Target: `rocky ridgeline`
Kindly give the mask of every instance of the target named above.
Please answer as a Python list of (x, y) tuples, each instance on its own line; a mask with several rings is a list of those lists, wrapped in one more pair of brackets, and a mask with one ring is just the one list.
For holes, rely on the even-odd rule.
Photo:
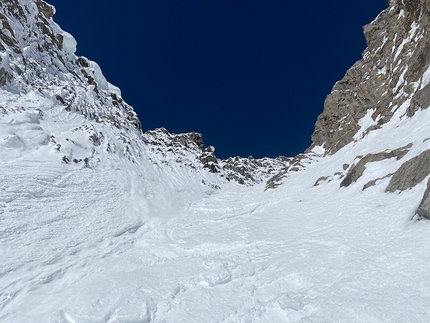
[[(60, 161), (68, 163), (89, 163), (94, 154), (95, 147), (103, 147), (109, 151), (121, 151), (130, 161), (134, 159), (132, 152), (137, 150), (130, 138), (140, 133), (141, 125), (132, 107), (125, 103), (121, 96), (120, 90), (106, 81), (98, 65), (84, 57), (77, 57), (74, 53), (76, 49), (76, 42), (72, 36), (60, 28), (52, 19), (56, 9), (42, 0), (5, 0), (0, 3), (0, 90), (3, 98), (15, 96), (22, 97), (34, 93), (33, 97), (37, 97), (39, 101), (50, 101), (51, 107), (62, 106), (65, 113), (79, 114), (85, 117), (88, 122), (77, 129), (70, 129), (75, 133), (81, 132), (88, 138), (86, 143), (78, 143), (70, 138), (61, 138), (56, 134), (51, 134), (49, 143), (58, 153)], [(15, 115), (32, 114), (36, 108), (17, 105), (19, 100), (6, 100), (0, 108), (1, 115)], [(84, 146), (94, 152), (84, 156), (74, 156), (72, 151)], [(115, 134), (112, 142), (101, 129), (105, 126), (114, 129)], [(38, 115), (43, 119), (44, 111), (37, 111)]]
[(73, 110), (78, 111), (90, 119), (100, 122), (106, 122), (125, 129), (136, 128), (140, 129), (140, 123), (133, 109), (123, 101), (120, 95), (120, 90), (107, 82), (97, 64), (83, 57), (75, 57), (76, 43), (74, 38), (53, 22), (54, 8), (42, 0), (6, 0), (1, 2), (0, 11), (0, 85), (2, 89), (24, 94), (34, 90), (53, 96), (69, 111)]
[[(295, 163), (301, 164), (301, 160), (307, 157), (314, 147), (324, 147), (324, 155), (333, 155), (348, 144), (358, 141), (372, 131), (380, 129), (382, 125), (386, 124), (398, 110), (403, 109), (405, 114), (412, 115), (418, 105), (424, 101), (421, 88), (423, 83), (423, 75), (427, 71), (430, 61), (428, 51), (430, 38), (426, 37), (427, 20), (429, 16), (423, 2), (416, 0), (390, 1), (390, 6), (385, 10), (371, 23), (364, 27), (364, 33), (368, 47), (364, 51), (363, 58), (352, 66), (346, 73), (343, 79), (337, 82), (325, 100), (323, 112), (318, 117), (312, 137), (313, 144), (304, 155), (297, 155)], [(269, 180), (267, 188), (274, 188), (281, 184), (291, 170), (287, 168)], [(412, 98), (421, 98), (407, 110), (402, 106)], [(367, 114), (369, 121), (364, 130), (361, 122)], [(363, 164), (373, 157), (366, 156)], [(322, 176), (328, 178), (333, 176)]]
[(212, 146), (205, 147), (202, 135), (196, 132), (180, 134), (171, 134), (165, 128), (161, 128), (154, 130), (145, 132), (143, 135), (150, 149), (158, 158), (151, 160), (155, 163), (159, 162), (165, 165), (180, 164), (192, 169), (205, 169), (212, 173), (216, 174), (229, 181), (234, 181), (240, 184), (250, 185), (257, 184), (264, 182), (284, 168), (288, 165), (291, 159), (282, 156), (274, 159), (270, 158), (255, 159), (252, 157), (245, 158), (237, 157), (232, 157), (225, 160), (220, 159), (215, 156), (215, 148)]

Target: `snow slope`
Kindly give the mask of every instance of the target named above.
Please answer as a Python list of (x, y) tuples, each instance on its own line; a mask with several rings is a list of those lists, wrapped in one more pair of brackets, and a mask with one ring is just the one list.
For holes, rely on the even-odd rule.
[(234, 185), (219, 190), (207, 188), (177, 174), (154, 168), (148, 163), (135, 168), (128, 160), (115, 168), (108, 162), (100, 168), (69, 169), (46, 161), (19, 160), (2, 168), (1, 177), (2, 188), (1, 247), (1, 322), (426, 322), (429, 315), (430, 280), (427, 268), (430, 258), (426, 245), (430, 229), (426, 223), (408, 221), (413, 214), (409, 206), (411, 199), (418, 203), (414, 189), (400, 194), (384, 194), (382, 184), (362, 192), (358, 187), (340, 189), (338, 180), (313, 188), (315, 179), (332, 168), (336, 159), (320, 159), (303, 171), (292, 175), (278, 190), (263, 192), (263, 186), (246, 187)]
[[(400, 144), (415, 143), (404, 159), (418, 154), (429, 144), (421, 142), (427, 130), (421, 120), (429, 118), (429, 110), (421, 110), (412, 118), (394, 118), (379, 131), (345, 147), (332, 156), (314, 157), (301, 171), (290, 173), (282, 186), (265, 192), (264, 185), (245, 186), (225, 181), (203, 169), (190, 170), (180, 164), (164, 167), (161, 158), (142, 143), (136, 145), (141, 151), (134, 162), (121, 153), (114, 154), (97, 148), (90, 164), (59, 162), (61, 154), (54, 143), (42, 139), (51, 134), (64, 145), (72, 140), (76, 155), (85, 156), (88, 137), (70, 130), (89, 122), (78, 112), (67, 112), (55, 101), (31, 93), (14, 99), (25, 111), (2, 115), (2, 131), (24, 138), (30, 142), (8, 139), (7, 154), (2, 155), (0, 202), (0, 247), (2, 263), (0, 269), (0, 322), (304, 322), (426, 322), (429, 316), (430, 282), (427, 266), (430, 256), (426, 245), (430, 231), (427, 222), (411, 222), (425, 182), (406, 192), (388, 194), (384, 192), (388, 179), (379, 181), (375, 186), (362, 191), (363, 184), (398, 167), (403, 161), (394, 158), (371, 164), (357, 183), (347, 188), (339, 188), (343, 163), (352, 162), (359, 153), (395, 148)], [(98, 125), (106, 137), (114, 131), (107, 126)], [(313, 186), (322, 175), (327, 175), (332, 179)], [(28, 106), (36, 106), (40, 114), (31, 113)]]
[[(0, 36), (0, 44), (6, 48), (9, 62), (2, 61), (10, 79), (0, 89), (0, 303), (0, 323), (42, 322), (47, 323), (258, 322), (427, 322), (430, 315), (430, 253), (427, 247), (430, 228), (426, 221), (413, 221), (429, 176), (412, 188), (403, 192), (385, 193), (390, 177), (406, 161), (429, 149), (428, 132), (429, 109), (418, 110), (410, 117), (405, 116), (409, 101), (397, 107), (389, 121), (372, 131), (367, 131), (375, 121), (368, 113), (357, 123), (363, 128), (355, 138), (332, 155), (325, 154), (324, 146), (314, 146), (277, 179), (284, 184), (267, 191), (258, 167), (252, 170), (257, 179), (256, 185), (241, 185), (205, 168), (198, 159), (201, 152), (188, 142), (172, 147), (169, 140), (183, 140), (164, 132), (142, 134), (132, 109), (120, 97), (120, 92), (106, 82), (96, 64), (73, 55), (74, 40), (48, 18), (50, 10), (39, 1), (13, 0), (7, 4), (17, 4), (28, 11), (27, 25), (12, 15), (2, 20), (2, 25), (14, 26), (16, 35), (39, 35), (32, 22), (42, 23), (63, 36), (64, 49), (55, 52), (61, 72), (50, 63), (51, 56), (38, 53), (36, 36), (25, 53), (16, 52)], [(368, 162), (361, 177), (346, 188), (340, 183), (364, 155), (393, 151), (406, 146), (404, 156)], [(278, 167), (282, 161), (266, 160), (269, 169)], [(373, 180), (375, 185), (362, 189)]]

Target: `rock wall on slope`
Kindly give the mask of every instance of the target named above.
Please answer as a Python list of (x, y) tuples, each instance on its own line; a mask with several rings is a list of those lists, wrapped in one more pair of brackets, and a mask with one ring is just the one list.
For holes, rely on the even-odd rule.
[[(318, 146), (324, 145), (327, 154), (333, 154), (349, 143), (359, 139), (371, 131), (378, 129), (390, 120), (397, 110), (404, 108), (404, 103), (408, 106), (405, 112), (410, 117), (420, 108), (427, 108), (429, 103), (428, 71), (430, 63), (430, 39), (429, 34), (430, 13), (429, 0), (398, 0), (390, 2), (390, 6), (385, 10), (371, 23), (364, 27), (364, 33), (368, 46), (363, 54), (363, 58), (349, 69), (343, 79), (336, 83), (332, 91), (325, 100), (323, 113), (318, 117), (312, 137), (313, 145)], [(371, 111), (366, 124), (359, 122)]]
[[(134, 127), (140, 130), (140, 124), (133, 109), (122, 100), (119, 89), (109, 84), (103, 76), (98, 65), (83, 57), (75, 57), (76, 40), (52, 21), (55, 11), (53, 7), (41, 0), (32, 1), (28, 0), (6, 0), (1, 3), (0, 20), (1, 25), (0, 42), (0, 84), (6, 90), (17, 93), (27, 93), (35, 89), (42, 93), (46, 91), (53, 96), (69, 110), (75, 110), (96, 121), (111, 123), (117, 127), (129, 128)], [(122, 114), (126, 118), (117, 118)]]
[[(124, 155), (131, 161), (137, 164), (143, 150), (149, 152), (151, 162), (163, 165), (181, 165), (191, 170), (196, 169), (217, 175), (222, 179), (248, 185), (266, 182), (266, 189), (275, 188), (290, 174), (301, 170), (322, 156), (333, 156), (345, 147), (358, 142), (381, 129), (395, 119), (412, 118), (420, 111), (430, 106), (430, 38), (428, 34), (430, 12), (428, 0), (417, 0), (391, 1), (386, 9), (371, 23), (363, 28), (368, 45), (361, 60), (352, 66), (343, 79), (335, 84), (332, 92), (326, 99), (323, 112), (318, 118), (312, 138), (314, 143), (305, 153), (292, 158), (261, 159), (234, 157), (224, 160), (217, 158), (213, 146), (205, 147), (201, 133), (173, 134), (162, 128), (142, 133), (140, 123), (134, 111), (121, 97), (120, 90), (107, 82), (97, 64), (74, 54), (77, 42), (53, 21), (54, 8), (41, 0), (6, 0), (0, 4), (0, 90), (4, 99), (0, 103), (0, 113), (7, 124), (23, 115), (37, 124), (46, 112), (15, 99), (31, 94), (39, 100), (49, 100), (48, 107), (61, 107), (64, 114), (78, 113), (88, 121), (69, 131), (67, 136), (42, 131), (38, 145), (46, 145), (57, 153), (59, 162), (90, 165), (99, 150)], [(334, 180), (342, 180), (340, 187), (346, 187), (356, 182), (371, 164), (395, 158), (403, 163), (420, 156), (428, 147), (414, 153), (409, 153), (416, 148), (410, 141), (376, 151), (369, 149), (344, 162), (342, 168), (332, 174), (325, 174), (315, 181), (315, 186)], [(394, 170), (390, 173), (377, 174), (362, 187), (368, 188), (385, 179), (391, 179), (386, 192), (400, 191), (417, 185), (417, 180), (408, 174), (412, 171), (405, 166)], [(15, 129), (12, 135), (8, 129), (0, 132), (0, 148), (32, 146), (32, 142), (24, 138), (25, 134)], [(423, 180), (429, 175), (425, 167), (419, 178)], [(106, 127), (114, 131), (109, 135), (104, 131)]]

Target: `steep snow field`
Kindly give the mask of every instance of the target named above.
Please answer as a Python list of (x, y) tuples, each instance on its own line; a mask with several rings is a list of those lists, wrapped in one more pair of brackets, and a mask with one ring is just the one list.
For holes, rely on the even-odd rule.
[[(422, 139), (427, 129), (419, 121), (428, 117), (429, 111), (420, 111), (411, 119), (395, 118), (378, 131), (328, 157), (311, 157), (304, 170), (292, 173), (277, 190), (264, 191), (264, 185), (249, 187), (223, 181), (203, 170), (161, 164), (142, 142), (137, 145), (141, 151), (135, 164), (122, 155), (95, 150), (90, 164), (60, 162), (61, 154), (54, 149), (55, 144), (45, 139), (54, 133), (57, 142), (73, 142), (74, 154), (85, 156), (88, 138), (71, 130), (88, 122), (81, 115), (56, 108), (56, 101), (32, 93), (18, 99), (22, 110), (3, 114), (0, 120), (3, 132), (9, 133), (10, 140), (4, 140), (0, 185), (0, 322), (28, 322), (96, 323), (130, 322), (427, 322), (430, 315), (430, 255), (427, 245), (430, 229), (426, 221), (411, 221), (425, 186), (424, 182), (409, 191), (389, 194), (383, 192), (390, 179), (378, 181), (377, 185), (362, 192), (363, 184), (397, 168), (404, 160), (391, 159), (370, 164), (357, 183), (347, 188), (339, 188), (342, 164), (353, 161), (357, 154), (396, 148), (403, 143), (416, 143), (405, 159), (416, 155), (425, 148)], [(331, 176), (332, 180), (313, 187), (320, 176)], [(393, 138), (391, 130), (412, 135)], [(216, 189), (202, 183), (202, 179), (222, 188)]]

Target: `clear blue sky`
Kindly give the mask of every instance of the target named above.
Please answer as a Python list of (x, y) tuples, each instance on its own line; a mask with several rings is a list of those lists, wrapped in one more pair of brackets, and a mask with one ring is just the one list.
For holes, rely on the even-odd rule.
[(323, 1), (271, 0), (129, 0), (121, 2), (116, 0), (47, 0), (58, 9), (54, 19), (65, 31), (70, 32), (78, 42), (77, 54), (85, 56), (99, 64), (109, 82), (121, 88), (123, 97), (137, 111), (144, 130), (164, 127), (175, 133), (194, 131), (201, 132), (206, 145), (215, 145), (217, 156), (223, 158), (234, 156), (275, 157), (281, 155), (292, 156), (304, 151), (311, 143), (310, 138), (318, 115), (322, 112), (324, 100), (336, 81), (342, 78), (348, 68), (359, 59), (366, 45), (361, 27), (370, 22), (388, 5), (386, 0), (363, 0), (359, 1), (331, 0)]

